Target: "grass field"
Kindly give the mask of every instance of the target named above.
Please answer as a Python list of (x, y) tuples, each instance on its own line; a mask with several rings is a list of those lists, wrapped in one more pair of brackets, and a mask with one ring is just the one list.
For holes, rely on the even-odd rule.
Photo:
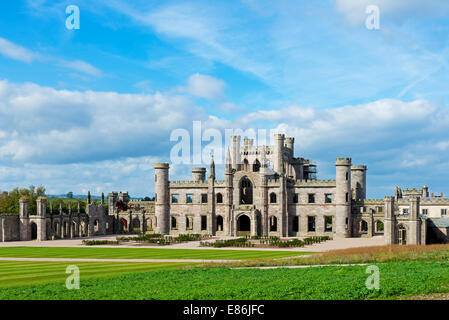
[(274, 258), (297, 256), (304, 254), (310, 254), (310, 252), (280, 251), (233, 250), (193, 249), (172, 249), (150, 248), (114, 248), (70, 247), (0, 247), (0, 257), (35, 258), (90, 258), (125, 259), (220, 259), (228, 260), (239, 259)]
[(81, 290), (67, 290), (63, 282), (39, 286), (28, 286), (20, 288), (5, 288), (0, 290), (0, 299), (170, 299), (316, 299), (392, 299), (422, 294), (449, 292), (449, 265), (445, 263), (436, 263), (410, 262), (408, 263), (390, 263), (378, 265), (380, 269), (380, 290), (370, 290), (366, 288), (365, 283), (367, 276), (365, 266), (339, 267), (316, 267), (304, 269), (271, 269), (267, 270), (253, 269), (232, 270), (228, 268), (176, 270), (141, 273), (131, 273), (109, 278), (85, 279), (81, 271)]
[(81, 278), (85, 279), (116, 276), (122, 274), (160, 270), (169, 270), (178, 269), (183, 267), (195, 265), (191, 263), (125, 263), (115, 262), (111, 263), (99, 262), (78, 262), (74, 263), (66, 262), (44, 262), (0, 261), (0, 288), (11, 287), (15, 287), (27, 285), (37, 285), (55, 282), (61, 282), (65, 283), (66, 278), (70, 275), (65, 273), (67, 266), (74, 264), (79, 267)]

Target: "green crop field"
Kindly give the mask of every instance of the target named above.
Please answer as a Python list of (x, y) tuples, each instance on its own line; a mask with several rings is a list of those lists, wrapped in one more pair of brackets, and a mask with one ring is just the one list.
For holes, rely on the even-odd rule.
[(245, 269), (213, 268), (209, 269), (199, 268), (184, 270), (168, 270), (140, 273), (130, 273), (108, 278), (84, 279), (82, 271), (80, 290), (67, 290), (63, 282), (37, 286), (29, 286), (18, 288), (0, 288), (0, 299), (252, 299), (391, 299), (429, 293), (449, 292), (449, 265), (445, 263), (404, 262), (380, 264), (380, 290), (368, 290), (364, 284), (369, 274), (365, 274), (366, 266), (349, 266), (316, 267), (304, 269)]
[(84, 279), (115, 276), (130, 273), (151, 271), (177, 269), (188, 266), (195, 265), (191, 263), (125, 263), (115, 262), (111, 263), (103, 262), (49, 262), (35, 261), (31, 262), (27, 261), (0, 261), (0, 288), (11, 287), (15, 287), (27, 285), (37, 285), (55, 282), (64, 282), (69, 275), (65, 273), (68, 265), (75, 265), (79, 267), (81, 278)]
[(228, 260), (239, 259), (274, 258), (297, 256), (304, 254), (310, 254), (310, 252), (280, 251), (235, 250), (207, 249), (173, 249), (151, 248), (120, 248), (76, 247), (2, 247), (0, 250), (0, 257), (35, 258), (72, 258), (135, 259), (230, 259)]

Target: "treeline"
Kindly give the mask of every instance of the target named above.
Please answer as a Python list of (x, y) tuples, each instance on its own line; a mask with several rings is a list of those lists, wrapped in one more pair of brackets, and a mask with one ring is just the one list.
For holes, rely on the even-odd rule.
[[(5, 191), (0, 192), (0, 214), (19, 214), (19, 201), (22, 196), (27, 196), (29, 200), (29, 214), (33, 215), (37, 213), (37, 208), (36, 201), (38, 197), (45, 196), (45, 188), (41, 186), (37, 188), (33, 185), (28, 188), (20, 189), (21, 188), (16, 188), (9, 192)], [(61, 203), (64, 214), (68, 212), (70, 207), (72, 212), (75, 213), (78, 211), (78, 202), (79, 204), (81, 213), (86, 213), (87, 199), (65, 198), (57, 198), (49, 197), (47, 200), (47, 214), (50, 214), (50, 206), (52, 209), (53, 214), (58, 214), (60, 205)], [(92, 203), (101, 204), (101, 199), (92, 199)], [(108, 207), (106, 203), (105, 210), (107, 212)]]
[(45, 187), (41, 186), (37, 188), (34, 186), (30, 186), (29, 188), (19, 189), (21, 188), (16, 188), (9, 192), (7, 191), (2, 191), (0, 195), (0, 214), (19, 214), (19, 201), (22, 196), (27, 196), (29, 199), (29, 209), (30, 215), (37, 212), (36, 202), (37, 198), (41, 196), (45, 196)]

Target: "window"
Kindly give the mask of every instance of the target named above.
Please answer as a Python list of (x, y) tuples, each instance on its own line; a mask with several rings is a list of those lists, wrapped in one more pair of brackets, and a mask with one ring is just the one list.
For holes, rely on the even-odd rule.
[(207, 203), (208, 201), (208, 195), (206, 194), (201, 194), (201, 203)]
[(408, 215), (409, 214), (409, 210), (407, 209), (403, 209), (403, 215)]
[(428, 213), (428, 209), (422, 209), (422, 215), (427, 215)]
[(315, 216), (308, 216), (308, 232), (315, 232)]
[(299, 201), (298, 202), (299, 198), (298, 193), (295, 193), (293, 196), (293, 203), (298, 203)]
[(186, 229), (191, 229), (190, 224), (190, 218), (188, 217), (186, 217)]
[(186, 203), (193, 203), (193, 195), (191, 194), (187, 194), (186, 197)]
[(178, 203), (178, 196), (179, 198), (178, 194), (172, 194), (172, 203)]
[(378, 207), (377, 209), (378, 213), (382, 213), (383, 211), (383, 207)]
[(332, 194), (325, 194), (325, 203), (332, 203)]
[(277, 217), (273, 216), (271, 216), (270, 219), (270, 232), (276, 232), (277, 230)]
[(308, 203), (315, 203), (315, 194), (308, 194)]
[(173, 229), (177, 229), (177, 222), (176, 218), (172, 216), (171, 219), (171, 228)]
[(346, 181), (350, 180), (349, 179), (349, 172), (346, 172)]
[(201, 228), (202, 232), (203, 230), (207, 230), (207, 216), (201, 216)]
[(447, 214), (447, 209), (441, 209), (441, 215), (444, 216), (442, 215), (446, 216)]
[(346, 202), (350, 201), (349, 200), (349, 195), (347, 192), (345, 196)]
[(293, 219), (292, 231), (295, 232), (299, 232), (299, 218), (298, 216), (294, 216)]
[(325, 232), (332, 232), (332, 224), (333, 220), (332, 216), (326, 216), (324, 217), (325, 221)]
[(345, 218), (345, 229), (348, 230), (349, 228), (349, 219), (347, 218)]
[(275, 193), (271, 193), (270, 196), (270, 203), (275, 203), (277, 202), (276, 195)]
[(223, 203), (223, 197), (221, 193), (219, 193), (216, 195), (216, 199), (217, 201), (215, 202), (219, 203)]

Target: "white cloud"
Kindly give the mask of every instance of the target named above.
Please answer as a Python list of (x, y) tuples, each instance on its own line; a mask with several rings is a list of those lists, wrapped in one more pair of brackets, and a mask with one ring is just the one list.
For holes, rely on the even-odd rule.
[(226, 85), (222, 80), (209, 76), (196, 73), (189, 77), (187, 86), (186, 91), (192, 95), (204, 98), (211, 100), (222, 100), (224, 97), (224, 93), (223, 91)]
[[(185, 97), (162, 94), (120, 94), (113, 92), (76, 91), (58, 90), (33, 84), (18, 85), (0, 80), (0, 126), (6, 134), (0, 141), (0, 163), (75, 163), (88, 161), (141, 156), (157, 153), (169, 147), (170, 130), (177, 128), (190, 128), (192, 115), (200, 119), (205, 118), (203, 110), (196, 107)], [(164, 150), (168, 157), (169, 152)]]
[(27, 63), (30, 63), (38, 57), (37, 53), (35, 53), (27, 49), (26, 48), (13, 43), (6, 39), (2, 38), (0, 38), (0, 54), (12, 59)]
[(60, 60), (59, 64), (60, 66), (74, 70), (78, 72), (84, 73), (93, 76), (98, 77), (102, 77), (102, 72), (97, 68), (86, 62), (80, 60), (68, 61), (64, 60)]

